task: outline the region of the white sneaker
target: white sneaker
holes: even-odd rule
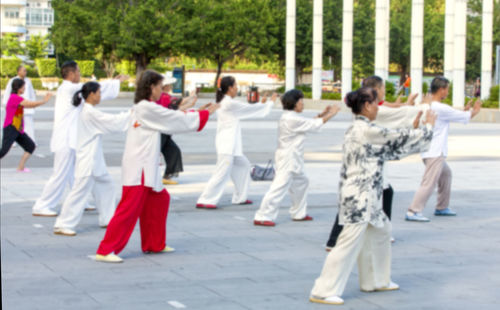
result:
[[[112,253],[105,255],[96,254],[95,259],[97,261],[111,263],[121,263],[124,261],[120,257]]]
[[[391,281],[390,281],[389,285],[384,287],[374,289],[376,290],[374,291],[386,291],[399,290],[399,285]]]
[[[62,228],[54,227],[54,234],[68,236],[75,236],[76,234],[76,232],[75,231],[68,228]]]
[[[336,305],[340,305],[344,304],[344,300],[338,296],[332,296],[324,298],[313,296],[311,295],[309,299],[312,302],[326,304]]]
[[[54,211],[50,210],[43,210],[39,211],[32,211],[32,215],[34,216],[47,217],[54,217],[58,215],[58,213]]]

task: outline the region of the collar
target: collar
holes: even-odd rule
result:
[[[362,115],[356,115],[355,118],[355,120],[362,120],[360,121],[370,122],[370,120],[366,117]]]

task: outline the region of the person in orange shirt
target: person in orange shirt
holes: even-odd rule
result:
[[[411,79],[409,75],[407,73],[406,75],[406,79],[403,85],[405,93],[406,98],[407,97],[409,93],[409,89],[411,84]]]

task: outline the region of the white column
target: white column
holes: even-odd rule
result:
[[[346,98],[345,97],[352,89],[352,55],[353,33],[353,0],[343,0],[343,16],[342,25],[343,29],[342,38],[342,98]]]
[[[464,107],[465,87],[465,77],[466,55],[466,42],[467,0],[456,0],[455,5],[455,17],[454,15],[455,27],[453,55],[454,62],[453,79],[453,95],[452,99],[454,107]]]
[[[493,0],[483,0],[482,21],[482,49],[481,82],[481,99],[487,99],[490,94],[490,89],[492,82],[492,51],[493,17]]]
[[[286,86],[285,84],[286,90],[289,90],[295,88],[295,63],[296,59],[295,52],[295,40],[296,36],[295,32],[296,24],[296,0],[287,0],[287,6],[286,29]]]
[[[423,65],[423,31],[424,9],[424,0],[412,0],[412,8],[411,31],[411,46],[410,44],[411,54],[410,74],[411,80],[411,93],[415,93],[422,94],[422,87]]]
[[[374,74],[380,77],[385,80],[386,78],[386,44],[387,28],[386,30],[387,22],[387,14],[386,10],[387,0],[376,0],[375,9],[375,67]]]
[[[323,34],[323,0],[314,0],[313,17],[313,60],[312,87],[312,100],[321,100],[322,83],[321,79],[322,71],[322,56]]]
[[[454,50],[453,52],[454,44],[454,28],[455,0],[446,0],[445,7],[445,35],[444,58],[444,75],[447,79],[452,80],[453,78],[453,67],[454,65],[453,58]]]
[[[385,58],[385,71],[386,73],[385,80],[389,80],[390,66],[390,0],[386,0],[387,4],[386,5],[386,16],[387,14],[386,21],[386,29],[387,33],[386,37]]]

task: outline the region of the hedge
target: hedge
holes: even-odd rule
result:
[[[34,89],[39,90],[48,90],[42,86],[42,83],[41,78],[30,78],[31,81],[34,88]],[[9,80],[9,78],[1,78],[0,81],[0,87],[1,89],[5,89],[7,84]],[[62,82],[62,79],[59,79],[59,84],[63,83]]]
[[[41,77],[55,77],[57,72],[56,59],[50,58],[46,58],[48,59],[36,59],[35,62],[38,69],[38,72]]]
[[[116,71],[121,74],[123,74],[131,76],[135,75],[136,71],[135,64],[135,62],[127,60],[122,60],[116,67]]]
[[[81,76],[86,77],[90,77],[92,76],[94,72],[94,68],[95,64],[93,60],[76,60],[75,62],[77,63],[80,70],[80,72]]]
[[[17,75],[17,69],[19,65],[23,62],[19,59],[15,58],[1,58],[0,60],[1,76],[12,77],[13,77]]]

